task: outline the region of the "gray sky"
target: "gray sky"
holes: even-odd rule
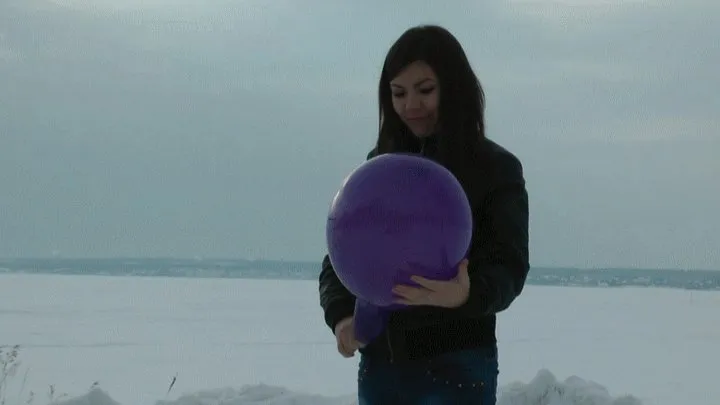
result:
[[[531,200],[531,259],[532,265],[720,268],[720,86],[719,3],[715,0],[636,1],[604,0],[454,1],[452,7],[434,0],[363,1],[261,0],[191,2],[172,0],[1,0],[0,13],[0,256],[117,256],[246,257],[320,260],[324,252],[324,225],[329,202],[345,175],[363,160],[377,133],[377,79],[386,50],[403,30],[418,23],[440,23],[455,33],[464,45],[487,92],[488,135],[515,153],[523,161]]]

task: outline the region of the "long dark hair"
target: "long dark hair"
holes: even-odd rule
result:
[[[472,166],[468,160],[477,158],[480,142],[485,136],[484,114],[485,104],[484,92],[459,41],[445,28],[435,25],[420,25],[409,29],[402,34],[390,48],[385,59],[379,82],[379,132],[376,146],[378,154],[397,152],[413,152],[419,149],[419,140],[410,131],[393,109],[390,81],[412,62],[423,61],[431,67],[438,78],[440,90],[439,103],[439,120],[438,149],[440,161],[465,185],[469,175],[467,168]]]

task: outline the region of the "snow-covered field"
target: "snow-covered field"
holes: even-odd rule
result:
[[[50,384],[67,404],[121,405],[166,404],[283,405],[289,404],[334,405],[354,403],[357,358],[347,360],[337,354],[329,329],[324,325],[317,297],[317,283],[304,281],[120,277],[0,274],[0,345],[20,344],[20,367],[3,388],[8,405],[25,403],[33,390],[35,404],[46,404]],[[720,293],[659,289],[607,289],[540,287],[529,286],[514,306],[499,317],[501,392],[499,405],[608,405],[630,405],[639,403],[626,398],[615,402],[610,399],[630,394],[646,405],[717,405],[720,401],[720,387],[717,370],[720,365]],[[575,397],[564,402],[539,401],[544,392],[562,391]],[[590,380],[607,388],[608,395]],[[167,394],[174,376],[177,380]]]

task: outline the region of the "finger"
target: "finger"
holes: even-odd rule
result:
[[[353,353],[359,347],[358,342],[354,335],[354,331],[350,330],[349,329],[345,335],[344,333],[343,340],[343,344],[345,348],[348,352]]]
[[[336,324],[334,331],[335,335],[337,335],[341,333],[348,327],[353,324],[353,317],[351,316],[352,317],[347,317]]]
[[[468,259],[464,259],[459,265],[458,268],[458,272],[461,273],[468,273],[469,261]]]
[[[338,346],[338,350],[346,357],[350,356],[352,352],[351,341],[349,338],[349,334],[347,328],[339,333],[337,340]]]
[[[353,334],[351,341],[353,347],[357,349],[359,349],[365,347],[366,343],[363,342],[358,339],[357,335]]]
[[[413,287],[402,285],[393,287],[393,293],[394,293],[401,298],[416,301],[421,299],[433,292],[430,289]]]
[[[416,288],[404,286],[397,286],[397,294],[398,297],[395,302],[400,304],[409,305],[431,305],[436,294],[436,293],[430,290],[422,288]]]
[[[347,350],[344,345],[340,339],[338,339],[337,342],[337,351],[344,357],[348,357],[347,354]]]
[[[405,305],[407,306],[411,306],[428,305],[428,304],[421,302],[413,300],[399,298],[394,301],[397,304]]]
[[[354,352],[351,348],[346,345],[342,340],[338,340],[338,352],[344,357],[348,358],[353,356]]]
[[[415,282],[424,288],[431,291],[439,291],[443,289],[443,286],[448,282],[444,281],[431,280],[420,276],[411,276],[411,280]]]
[[[459,267],[458,276],[457,274],[456,279],[460,284],[464,285],[468,285],[469,284],[468,263],[467,259],[463,261]]]
[[[355,338],[353,338],[352,340],[351,338],[350,346],[353,350],[357,350],[364,347],[365,345],[364,343],[360,341]]]
[[[469,263],[467,259],[464,259],[458,266],[458,273],[460,273],[467,272]]]
[[[463,280],[468,278],[468,266],[469,262],[468,259],[463,259],[458,266],[458,272],[454,280],[447,281],[439,280],[434,280],[415,275],[410,278],[412,281],[429,290],[438,292],[443,291],[447,288],[447,285],[455,280]]]
[[[412,306],[430,306],[435,305],[435,300],[431,295],[427,297],[415,298],[416,299],[399,298],[395,300],[395,303],[403,305]]]
[[[352,344],[346,348],[346,356],[349,357],[353,357],[358,348],[354,343]]]

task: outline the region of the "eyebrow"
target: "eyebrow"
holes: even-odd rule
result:
[[[413,85],[418,86],[425,83],[429,81],[433,81],[433,79],[429,78],[425,78],[420,80]],[[391,82],[390,85],[394,87],[403,88],[403,86],[396,84]]]

